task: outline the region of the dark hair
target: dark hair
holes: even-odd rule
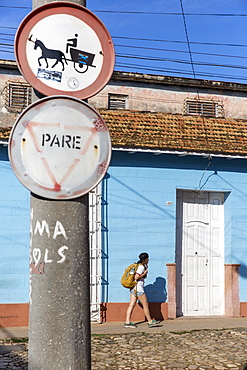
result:
[[[139,260],[138,263],[142,263],[145,259],[149,258],[149,257],[148,253],[144,252],[145,253],[141,253],[139,256]]]

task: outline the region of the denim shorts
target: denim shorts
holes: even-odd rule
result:
[[[136,288],[134,288],[130,290],[130,293],[134,294],[134,296],[138,297],[144,294],[144,292],[140,292],[136,291]]]

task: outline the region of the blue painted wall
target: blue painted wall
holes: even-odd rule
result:
[[[113,152],[110,169],[102,183],[103,203],[102,209],[103,223],[102,233],[103,245],[103,293],[102,302],[125,302],[129,300],[129,291],[120,286],[120,278],[125,267],[136,260],[140,252],[148,252],[150,256],[149,271],[146,284],[149,301],[166,301],[167,297],[166,288],[166,264],[175,262],[176,195],[177,189],[190,189],[225,192],[225,263],[241,263],[240,274],[240,301],[247,302],[247,255],[246,251],[247,239],[247,181],[246,160],[229,160],[218,158],[214,158],[209,166],[209,159],[196,156],[179,157],[175,155],[129,154],[125,152]],[[29,192],[18,181],[13,173],[8,160],[6,147],[0,146],[0,234],[0,303],[28,303],[29,269]]]
[[[113,152],[112,162],[103,185],[104,208],[103,212],[104,218],[103,246],[105,253],[104,269],[106,278],[104,289],[104,300],[111,302],[126,302],[129,298],[129,291],[121,287],[119,283],[124,267],[137,260],[137,256],[142,252],[150,253],[149,273],[146,282],[149,301],[166,301],[166,263],[175,263],[176,199],[176,189],[190,189],[225,192],[225,263],[241,263],[240,276],[240,301],[247,301],[247,290],[246,285],[247,271],[247,183],[246,160],[241,159],[229,160],[221,158],[214,158],[210,164],[209,159],[198,156],[190,156],[180,157],[176,155],[161,155],[157,156],[143,153],[129,154],[125,152]]]
[[[29,290],[29,202],[29,193],[19,182],[16,178],[11,168],[7,154],[7,147],[0,145],[0,234],[0,303],[24,303],[28,302]]]

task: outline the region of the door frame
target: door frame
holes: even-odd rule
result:
[[[183,238],[184,234],[184,218],[183,209],[184,199],[183,197],[185,192],[191,193],[195,193],[197,190],[189,189],[177,189],[176,199],[177,197],[176,208],[176,252],[175,256],[176,266],[176,294],[177,316],[182,316],[184,315],[189,316],[184,313],[184,305],[185,283],[186,276],[182,276],[185,274],[184,255],[184,242]],[[218,191],[206,191],[197,193],[207,193],[208,197],[209,211],[210,216],[214,210],[211,196],[213,193],[222,194],[222,198],[219,210],[222,214],[219,216],[220,220],[221,239],[221,246],[219,258],[220,268],[220,274],[219,278],[220,282],[220,288],[221,300],[218,313],[213,313],[213,302],[210,306],[207,316],[216,315],[225,315],[225,303],[224,282],[225,278],[224,269],[224,255],[225,249],[224,238],[224,199],[225,201],[224,192]],[[210,299],[213,299],[213,276],[210,276],[207,282],[207,288],[210,293]],[[212,223],[210,219],[210,229],[208,232],[210,236],[210,240],[213,240],[212,234]],[[213,255],[212,244],[211,246],[210,255]],[[213,275],[213,264],[210,270]],[[223,214],[223,220],[221,220]]]

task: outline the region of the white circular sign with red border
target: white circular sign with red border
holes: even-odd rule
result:
[[[67,95],[76,97],[80,99],[85,99],[98,93],[107,83],[111,77],[114,68],[115,58],[114,47],[111,37],[102,22],[89,10],[77,4],[66,2],[52,2],[44,5],[32,11],[22,22],[17,31],[15,41],[15,54],[17,63],[23,75],[26,79],[34,88],[45,96],[56,95]]]
[[[79,197],[87,193],[97,185],[103,178],[109,165],[111,156],[111,142],[108,129],[104,121],[97,111],[87,104],[78,99],[67,96],[54,96],[38,100],[21,113],[11,131],[9,143],[9,154],[10,162],[16,176],[25,187],[34,193],[45,198],[61,200]]]

